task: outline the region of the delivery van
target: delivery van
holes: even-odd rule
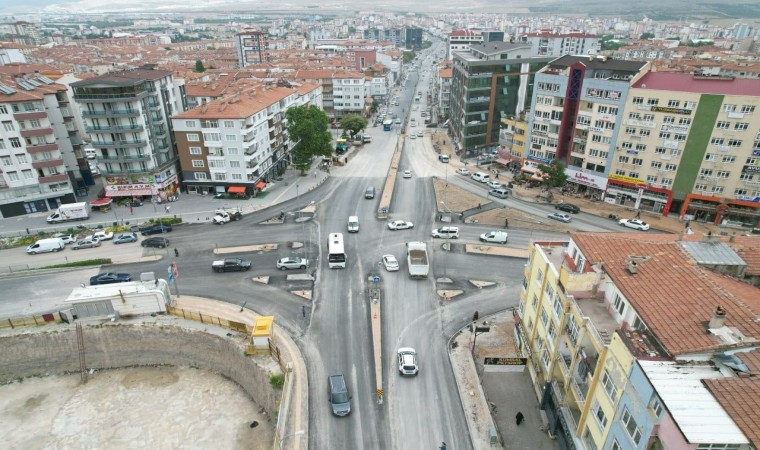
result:
[[[347,229],[349,233],[355,233],[359,232],[359,221],[358,216],[351,216],[348,218]]]
[[[64,239],[60,238],[50,238],[46,239],[42,239],[37,241],[33,244],[27,247],[26,252],[32,255],[39,253],[50,252],[55,252],[63,250],[65,247]]]

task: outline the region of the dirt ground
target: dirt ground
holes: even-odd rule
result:
[[[0,387],[0,435],[5,443],[2,448],[17,449],[67,448],[204,448],[268,450],[272,448],[274,428],[238,385],[213,373],[195,369],[166,367],[162,368],[134,368],[92,373],[87,384],[81,385],[79,374],[28,379]],[[260,424],[252,429],[249,424],[257,420]]]

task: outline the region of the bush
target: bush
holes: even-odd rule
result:
[[[276,374],[278,375],[274,375],[270,376],[269,381],[270,385],[275,389],[282,389],[284,382],[285,378],[283,374]]]
[[[112,263],[111,259],[107,258],[102,258],[100,259],[95,259],[61,264],[46,266],[34,269],[32,270],[45,269],[63,268],[76,267],[83,267],[101,265],[111,264]]]

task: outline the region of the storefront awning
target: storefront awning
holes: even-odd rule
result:
[[[232,186],[227,189],[228,194],[229,193],[244,193],[246,192],[246,188],[243,186]]]
[[[99,198],[101,199],[97,199],[90,202],[90,206],[95,207],[100,207],[109,205],[113,202],[111,198]]]
[[[106,196],[111,197],[122,197],[126,196],[130,197],[139,196],[149,196],[153,195],[152,189],[135,189],[131,190],[125,189],[123,190],[106,190]]]
[[[257,189],[264,189],[266,187],[266,183],[262,181],[260,181],[256,183],[255,186]]]

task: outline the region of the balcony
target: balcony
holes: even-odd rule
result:
[[[27,147],[27,152],[31,154],[46,152],[58,151],[59,149],[57,143],[50,143],[52,144],[31,145]]]
[[[67,174],[57,174],[53,175],[44,177],[39,177],[38,180],[40,184],[46,184],[66,182],[70,179]]]
[[[27,112],[13,112],[14,119],[18,120],[22,120],[41,119],[47,118],[47,113],[44,111],[31,111]]]
[[[25,138],[29,137],[38,136],[44,136],[53,134],[53,129],[49,127],[41,127],[43,128],[25,129],[20,130],[21,136]]]
[[[148,102],[148,107],[151,109],[160,109],[162,105],[158,102]]]
[[[113,102],[127,100],[134,100],[141,99],[147,96],[146,91],[134,92],[112,93],[105,94],[85,93],[75,91],[74,96],[74,100],[87,100],[91,102],[95,101],[104,102]]]
[[[113,169],[109,170],[101,170],[102,175],[129,175],[134,174],[153,175],[154,170],[150,169]]]
[[[92,144],[94,147],[107,148],[134,147],[140,147],[146,145],[146,140],[122,140],[120,141],[93,141]]]
[[[127,154],[125,155],[98,155],[97,158],[98,161],[110,162],[127,161],[149,161],[152,157],[149,155],[139,154],[133,155]]]
[[[166,130],[162,128],[158,128],[154,127],[153,130],[155,137],[158,138],[165,137],[167,134]]]
[[[62,158],[57,158],[53,159],[41,160],[32,161],[32,167],[36,169],[64,166],[64,162]]]
[[[139,110],[124,110],[113,109],[109,110],[83,111],[82,112],[83,117],[137,117],[141,114]]]
[[[86,126],[86,131],[92,133],[103,132],[126,131],[139,131],[143,130],[143,125],[139,124],[133,125],[108,125],[90,126]]]

